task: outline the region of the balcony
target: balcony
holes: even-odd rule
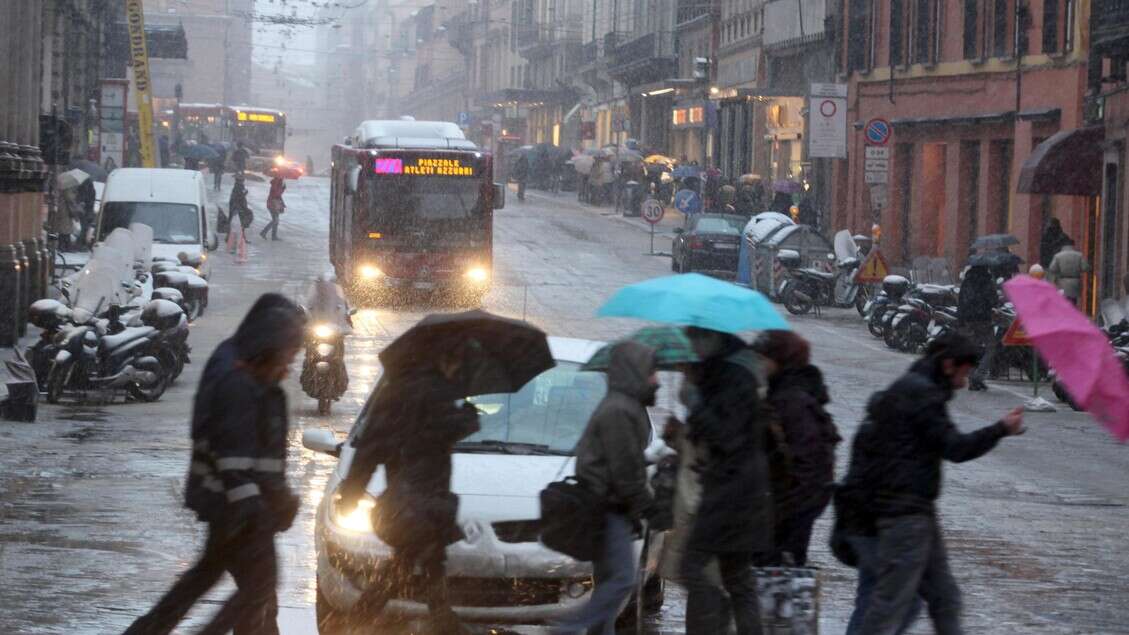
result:
[[[567,44],[580,44],[582,32],[582,23],[580,15],[572,18],[551,23],[528,23],[515,25],[515,37],[518,53],[527,59],[539,58],[552,54],[561,46]]]
[[[663,80],[675,76],[677,72],[677,48],[674,32],[650,32],[623,42],[612,48],[606,48],[608,60],[608,72],[619,81],[629,86],[644,84]]]
[[[764,27],[763,44],[766,49],[780,49],[803,45],[822,40],[824,36],[824,27],[826,15],[826,0],[799,0],[799,11],[796,0],[773,0],[764,5]]]
[[[1093,0],[1091,12],[1092,38],[1092,48],[1106,54],[1117,54],[1129,51],[1129,0]]]

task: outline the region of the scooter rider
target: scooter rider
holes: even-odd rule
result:
[[[348,385],[348,375],[344,358],[344,340],[352,331],[351,313],[344,292],[336,282],[326,277],[319,277],[313,284],[305,309],[312,328],[307,331],[306,342],[306,352],[300,380],[305,393],[319,401],[319,414],[328,414],[331,403],[343,395]]]

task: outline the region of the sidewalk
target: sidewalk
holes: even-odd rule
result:
[[[562,192],[556,195],[543,191],[531,189],[526,189],[526,197],[541,202],[567,206],[571,208],[593,214],[597,214],[624,224],[636,227],[649,233],[651,229],[651,224],[639,217],[624,217],[621,212],[616,212],[614,206],[595,206],[582,203],[576,200],[576,192]],[[674,228],[684,226],[685,215],[672,206],[666,206],[664,216],[655,228],[656,236],[672,237]],[[516,201],[516,190],[511,190],[512,196]]]

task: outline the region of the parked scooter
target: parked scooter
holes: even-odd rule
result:
[[[893,313],[887,311],[883,337],[887,346],[904,352],[917,353],[924,349],[930,337],[930,328],[936,321],[955,328],[957,312],[957,294],[955,286],[926,284],[913,287],[903,298],[902,302]]]
[[[874,337],[883,338],[886,327],[886,314],[895,312],[902,303],[902,299],[911,286],[909,280],[899,275],[889,275],[884,278],[882,288],[879,293],[865,304],[863,314],[866,320],[868,330]]]
[[[143,401],[155,401],[163,394],[170,378],[158,356],[173,354],[156,344],[158,329],[152,326],[127,327],[113,335],[108,333],[110,320],[98,316],[120,284],[117,274],[104,261],[93,260],[83,269],[83,275],[76,286],[72,310],[73,324],[62,327],[54,340],[59,348],[47,372],[45,390],[48,403],[58,403],[65,391],[111,390],[124,389],[134,398]]]
[[[862,287],[855,279],[861,266],[858,249],[850,232],[843,230],[835,237],[835,254],[828,257],[835,261],[835,272],[827,272],[814,268],[801,268],[793,265],[798,264],[794,259],[788,262],[781,260],[788,272],[788,280],[782,285],[779,295],[788,311],[796,315],[805,314],[820,306],[853,307],[862,315],[868,298]]]
[[[318,413],[322,415],[330,414],[332,402],[338,400],[345,392],[348,386],[348,376],[345,360],[344,339],[353,330],[351,317],[355,311],[349,309],[343,290],[333,280],[319,279],[314,284],[306,309],[310,325],[306,338],[306,352],[300,379],[303,390],[309,396],[317,400]]]

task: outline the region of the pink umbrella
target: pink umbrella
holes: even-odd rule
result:
[[[1022,274],[1004,283],[1004,290],[1015,307],[1024,330],[1041,357],[1051,366],[1076,403],[1094,416],[1121,442],[1129,440],[1129,381],[1107,337],[1049,283]]]

